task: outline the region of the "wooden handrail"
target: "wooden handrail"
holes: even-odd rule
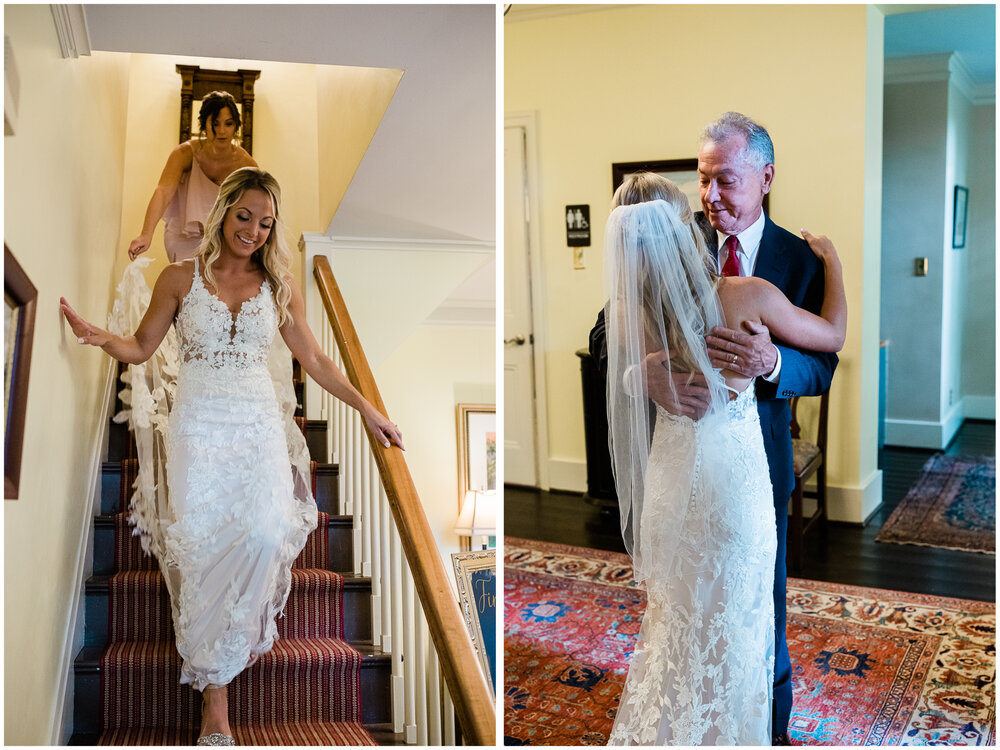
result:
[[[488,685],[477,660],[471,640],[424,511],[401,451],[395,446],[384,448],[372,439],[369,431],[369,441],[409,565],[417,592],[464,735],[470,744],[495,746],[495,710]],[[320,255],[314,259],[314,273],[325,309],[341,352],[347,376],[358,391],[385,416],[386,410],[327,258]]]

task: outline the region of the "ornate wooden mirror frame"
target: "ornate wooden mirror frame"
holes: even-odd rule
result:
[[[225,91],[231,94],[241,106],[242,134],[242,147],[252,155],[254,88],[255,82],[260,75],[260,70],[249,70],[225,71],[202,69],[198,66],[177,64],[175,69],[181,76],[180,144],[191,138],[192,120],[192,104],[195,99],[199,100],[207,93],[217,90]]]

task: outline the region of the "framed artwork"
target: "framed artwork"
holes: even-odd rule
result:
[[[702,210],[699,192],[699,182],[697,170],[697,157],[682,159],[643,161],[616,163],[612,163],[612,192],[620,186],[626,176],[638,172],[647,171],[655,173],[672,181],[677,184],[687,197],[693,212]],[[769,200],[770,194],[764,195],[763,206],[764,210],[769,213]]]
[[[954,189],[953,237],[952,240],[952,248],[959,249],[964,248],[966,241],[966,232],[968,201],[968,194],[969,192],[967,188],[956,185]]]
[[[20,471],[25,427],[25,418],[33,333],[37,301],[37,291],[5,243],[5,316],[4,339],[5,356],[4,375],[5,407],[5,457],[4,461],[5,499],[16,499],[18,495]]]
[[[458,588],[459,604],[482,669],[490,685],[491,692],[495,700],[496,665],[496,550],[451,553]]]
[[[459,456],[459,509],[468,490],[496,490],[496,404],[458,404],[457,408]]]

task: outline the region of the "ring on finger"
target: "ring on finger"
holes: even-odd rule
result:
[[[734,352],[732,362],[734,365],[738,360],[738,354],[735,354]]]

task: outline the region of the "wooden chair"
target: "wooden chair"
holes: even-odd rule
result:
[[[788,564],[792,570],[801,570],[803,563],[804,537],[807,531],[817,524],[825,524],[827,516],[826,495],[826,455],[829,390],[820,396],[820,408],[818,428],[815,443],[800,438],[801,429],[796,417],[800,396],[790,400],[792,418],[790,426],[793,446],[793,456],[795,483],[791,498],[791,513],[789,517],[787,536]],[[806,520],[803,516],[803,497],[815,498],[817,503],[816,511]],[[816,478],[816,490],[805,492],[805,484],[814,474]]]

